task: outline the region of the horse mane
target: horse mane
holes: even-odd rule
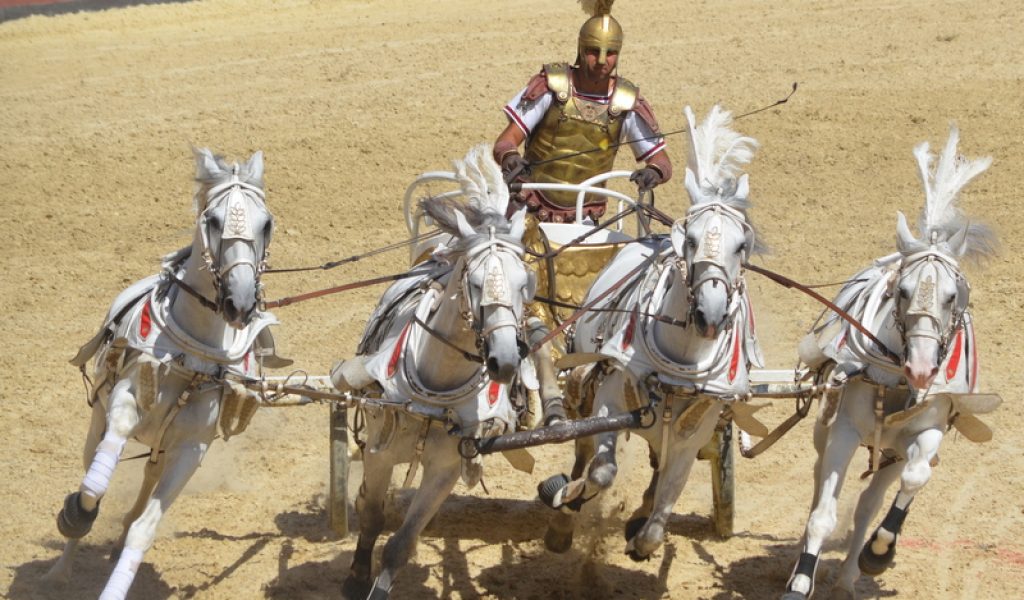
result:
[[[441,196],[432,196],[421,199],[419,204],[424,213],[434,221],[440,229],[458,238],[461,236],[455,215],[456,211],[462,213],[471,227],[478,229],[482,227],[494,227],[497,233],[509,233],[511,225],[505,215],[509,200],[508,188],[503,179],[500,168],[491,157],[492,153],[489,144],[481,144],[471,148],[464,159],[453,161],[454,171],[461,188],[464,200]]]
[[[161,270],[174,270],[191,256],[193,246],[189,245],[164,255],[161,259]]]
[[[743,167],[751,161],[759,143],[753,138],[742,135],[732,129],[732,114],[716,104],[701,124],[697,126],[694,113],[690,105],[684,108],[689,130],[690,150],[686,167],[692,171],[697,183],[702,190],[721,191],[717,194],[709,194],[703,198],[692,198],[694,204],[706,202],[710,196],[720,196],[719,200],[734,208],[744,210],[750,206],[746,198],[734,198],[739,176],[743,174]]]
[[[697,126],[695,114],[689,105],[683,108],[688,123],[690,150],[687,160],[687,169],[692,175],[701,193],[691,193],[691,204],[696,205],[711,202],[719,202],[743,213],[755,235],[754,247],[749,250],[754,254],[769,254],[769,247],[761,241],[760,233],[750,219],[748,212],[753,205],[746,195],[737,195],[740,179],[744,172],[743,167],[750,163],[759,144],[754,138],[740,134],[731,128],[733,120],[731,112],[723,109],[716,103],[701,124]]]
[[[934,157],[929,151],[929,143],[925,141],[915,147],[913,152],[918,165],[918,172],[925,194],[925,204],[918,221],[918,229],[921,236],[917,243],[924,249],[931,243],[933,233],[939,242],[949,241],[954,235],[967,228],[964,257],[977,260],[995,255],[998,245],[996,234],[987,225],[970,221],[958,204],[960,193],[969,182],[989,168],[992,162],[992,157],[969,159],[958,153],[959,131],[955,124],[951,124],[949,138],[933,169],[932,164]]]

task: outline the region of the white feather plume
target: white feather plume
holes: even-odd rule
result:
[[[919,224],[919,229],[923,238],[928,239],[933,231],[947,234],[960,228],[965,219],[957,203],[960,191],[974,178],[986,170],[991,165],[992,157],[987,157],[971,160],[957,153],[959,134],[957,127],[953,125],[946,145],[932,169],[933,156],[929,151],[929,144],[925,142],[913,148],[925,194],[925,206]]]
[[[491,146],[485,143],[471,148],[464,159],[453,161],[454,172],[468,204],[483,212],[493,212],[504,216],[509,202],[509,191],[503,179],[500,167],[493,161]]]
[[[615,0],[579,0],[582,9],[589,17],[598,16],[606,14],[610,14],[611,8]]]
[[[688,167],[694,174],[700,188],[728,188],[742,172],[743,167],[750,163],[758,146],[757,141],[753,138],[742,135],[731,129],[732,121],[732,114],[715,104],[701,125],[697,126],[694,113],[690,105],[684,108],[690,135],[690,152],[688,158]]]

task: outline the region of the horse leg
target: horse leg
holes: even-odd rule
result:
[[[425,459],[421,485],[414,496],[402,524],[384,546],[381,571],[375,581],[368,600],[383,600],[389,597],[389,593],[399,569],[406,565],[414,552],[419,535],[437,512],[445,499],[449,496],[461,474],[461,457],[453,443],[427,445],[424,454]]]
[[[842,565],[833,593],[833,598],[855,598],[855,583],[861,572],[858,566],[856,558],[864,543],[866,533],[870,522],[874,519],[882,505],[886,491],[897,478],[901,471],[902,464],[898,462],[890,464],[873,475],[869,484],[860,495],[856,507],[854,521],[854,528],[849,541],[848,553]]]
[[[943,437],[943,431],[936,429],[929,429],[919,434],[907,450],[907,463],[901,472],[901,486],[888,513],[861,552],[858,563],[860,570],[865,573],[874,576],[882,573],[891,566],[895,553],[895,544],[910,505],[916,495],[928,482],[932,473],[931,462],[937,454]]]
[[[697,430],[687,438],[682,438],[668,431],[663,431],[662,435],[673,435],[666,456],[656,456],[661,472],[652,479],[652,485],[656,485],[650,516],[627,543],[625,552],[633,561],[641,561],[649,559],[652,553],[663,544],[666,524],[679,497],[687,481],[698,452],[703,447],[710,441],[718,421],[719,411],[713,410],[708,413]]]
[[[548,550],[555,553],[565,553],[571,548],[575,525],[575,512],[567,511],[558,511],[549,522],[544,538],[545,545]],[[576,450],[574,464],[571,474],[571,480],[577,480],[583,477],[588,463],[594,455],[594,442],[591,437],[577,439],[575,443]],[[550,499],[568,483],[561,475],[550,478],[541,484],[538,491],[542,501],[550,506]]]
[[[100,600],[124,600],[140,565],[144,554],[151,546],[155,538],[156,529],[161,519],[199,466],[209,444],[197,441],[191,441],[168,449],[159,460],[167,461],[163,474],[160,478],[140,517],[134,521],[128,531],[123,548],[114,570],[100,596]]]
[[[356,508],[359,519],[359,535],[349,574],[343,583],[342,594],[345,598],[362,600],[368,595],[372,581],[372,555],[376,541],[385,525],[384,503],[394,469],[395,463],[383,454],[366,452],[364,456],[363,480],[356,502]]]
[[[123,530],[111,553],[111,560],[117,560],[124,545],[131,525],[142,515],[157,483],[162,475],[166,461],[162,460],[155,462],[147,460],[144,467],[144,477],[135,504],[122,520]]]
[[[138,422],[138,415],[131,380],[127,378],[119,381],[109,395],[109,409],[105,414],[101,403],[94,404],[90,426],[84,449],[84,459],[86,474],[78,491],[68,495],[57,517],[57,528],[67,540],[61,556],[45,576],[44,580],[65,581],[70,578],[72,567],[71,560],[79,539],[89,532],[98,514],[98,504],[106,491],[125,444]]]
[[[824,454],[820,458],[820,464],[818,477],[819,487],[816,493],[817,502],[809,517],[804,536],[803,550],[790,578],[783,600],[794,600],[808,598],[813,592],[814,578],[822,545],[835,528],[837,519],[836,514],[838,499],[849,463],[860,444],[860,435],[849,421],[841,419],[835,422],[830,430]]]
[[[645,490],[643,495],[641,504],[631,515],[625,526],[625,536],[627,543],[633,539],[650,517],[654,507],[655,492],[658,486],[660,471],[658,458],[652,447],[648,446],[650,467],[652,468],[652,475],[649,484]]]

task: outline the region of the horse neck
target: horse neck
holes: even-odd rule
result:
[[[665,294],[656,315],[670,319],[677,323],[687,323],[686,326],[658,321],[654,321],[653,338],[659,349],[669,358],[681,364],[694,364],[706,357],[714,346],[717,340],[707,340],[700,336],[695,326],[688,322],[690,308],[689,287],[679,268],[673,268],[669,280],[671,286]]]
[[[225,347],[234,338],[234,332],[219,314],[202,305],[199,300],[175,285],[170,294],[170,314],[179,327],[195,339],[209,346],[216,347]],[[179,277],[182,281],[204,297],[211,300],[215,299],[216,293],[212,278],[202,257],[202,244],[197,241],[193,245],[193,249]]]
[[[459,271],[454,271],[444,291],[444,295],[437,309],[425,322],[438,336],[422,331],[415,349],[419,364],[418,373],[421,380],[429,388],[435,390],[448,390],[457,388],[468,381],[478,373],[480,365],[470,361],[460,352],[439,339],[439,335],[457,348],[470,352],[477,352],[475,334],[463,318],[461,313],[462,301],[462,289]]]

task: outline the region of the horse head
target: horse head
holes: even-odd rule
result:
[[[454,237],[451,247],[443,252],[455,265],[454,274],[449,284],[449,294],[458,296],[462,309],[462,316],[474,332],[478,349],[491,379],[503,383],[509,382],[518,368],[526,347],[521,335],[525,304],[532,300],[536,287],[535,275],[523,260],[525,251],[522,239],[525,229],[525,208],[507,219],[508,190],[487,146],[478,146],[471,150],[464,161],[455,161],[455,170],[468,202],[462,203],[444,198],[429,198],[421,202],[422,208],[440,228]]]
[[[917,389],[927,389],[932,383],[949,350],[954,334],[962,325],[969,303],[970,287],[958,264],[960,258],[976,259],[992,254],[995,246],[995,235],[984,225],[969,222],[956,203],[960,190],[992,163],[990,158],[970,160],[957,153],[958,131],[952,126],[947,144],[935,167],[931,169],[932,156],[925,142],[914,149],[926,198],[919,224],[920,239],[912,234],[903,213],[898,213],[897,228],[897,246],[901,255],[900,267],[891,280],[891,293],[894,299],[894,319],[903,341],[904,373],[909,383]]]
[[[248,323],[258,306],[261,295],[260,277],[265,268],[274,225],[273,217],[266,207],[263,186],[263,154],[258,151],[243,165],[229,164],[206,149],[195,149],[197,190],[194,201],[198,217],[193,249],[202,257],[211,276],[217,310],[233,328],[242,328]]]
[[[714,338],[727,326],[731,315],[733,298],[742,285],[742,267],[751,253],[760,251],[753,226],[748,221],[746,211],[750,206],[747,174],[738,175],[740,167],[750,161],[757,144],[753,138],[744,137],[730,129],[731,115],[716,105],[698,128],[692,109],[687,105],[685,112],[689,125],[691,148],[685,179],[685,186],[691,199],[691,205],[685,218],[673,224],[671,234],[673,248],[689,289],[690,307],[689,314],[701,335],[709,339]]]

